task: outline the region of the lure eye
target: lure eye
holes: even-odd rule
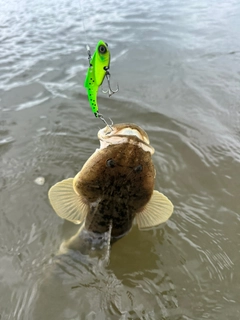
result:
[[[107,52],[107,48],[103,45],[100,45],[98,49],[99,53],[101,54],[105,54]]]

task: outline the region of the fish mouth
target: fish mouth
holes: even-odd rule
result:
[[[116,124],[111,126],[111,129],[108,125],[104,128],[99,130],[98,134],[98,138],[100,142],[100,149],[103,149],[113,144],[118,144],[129,143],[137,145],[143,149],[145,151],[147,151],[153,154],[155,150],[154,149],[150,144],[149,138],[146,132],[141,128],[135,124],[129,123],[124,123],[120,124]]]

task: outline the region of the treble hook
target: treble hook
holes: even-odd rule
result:
[[[107,91],[102,90],[103,93],[108,93],[109,95],[109,97],[115,93],[119,91],[119,87],[117,83],[117,88],[116,90],[112,90],[111,86],[110,85],[110,74],[108,70],[108,67],[105,67],[104,70],[106,70],[106,76],[108,84],[108,90],[105,90]]]
[[[101,119],[105,124],[107,126],[112,130],[110,131],[113,131],[112,124],[113,126],[113,122],[111,118],[108,119],[111,121],[111,124],[108,124],[104,117],[103,116],[103,115],[97,112],[96,114],[95,112],[95,116]]]

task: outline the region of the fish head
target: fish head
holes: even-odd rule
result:
[[[131,208],[134,213],[144,206],[149,200],[153,191],[155,176],[155,169],[152,160],[152,156],[154,149],[151,145],[147,134],[144,130],[135,124],[127,123],[116,124],[111,127],[107,126],[98,132],[98,138],[100,142],[100,146],[85,163],[81,170],[75,177],[73,183],[73,187],[76,193],[85,199],[85,202],[94,207],[100,203],[104,206],[103,211],[112,211],[112,207],[117,203],[127,208]]]

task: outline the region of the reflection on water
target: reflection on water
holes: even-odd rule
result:
[[[170,320],[185,319],[240,319],[238,284],[240,280],[238,269],[239,261],[239,192],[240,184],[238,176],[240,159],[239,68],[240,46],[238,41],[240,4],[235,1],[222,2],[190,1],[139,1],[126,0],[119,3],[111,0],[106,2],[76,0],[69,2],[52,0],[32,2],[25,0],[19,1],[1,2],[0,23],[0,215],[0,271],[1,319],[166,319]],[[157,173],[155,188],[167,195],[175,205],[174,213],[168,222],[154,230],[140,232],[135,225],[130,233],[112,246],[109,265],[103,264],[101,251],[91,258],[72,251],[58,256],[60,244],[77,232],[78,227],[58,218],[49,205],[47,194],[49,188],[58,181],[75,175],[86,160],[98,146],[97,132],[102,123],[91,114],[83,84],[88,62],[84,45],[88,43],[93,50],[99,38],[107,41],[112,53],[111,71],[113,86],[115,81],[119,83],[120,91],[110,99],[103,95],[99,95],[100,112],[112,118],[115,123],[134,122],[146,130],[156,151],[153,158]],[[39,186],[33,182],[38,177],[45,177],[45,185]]]

